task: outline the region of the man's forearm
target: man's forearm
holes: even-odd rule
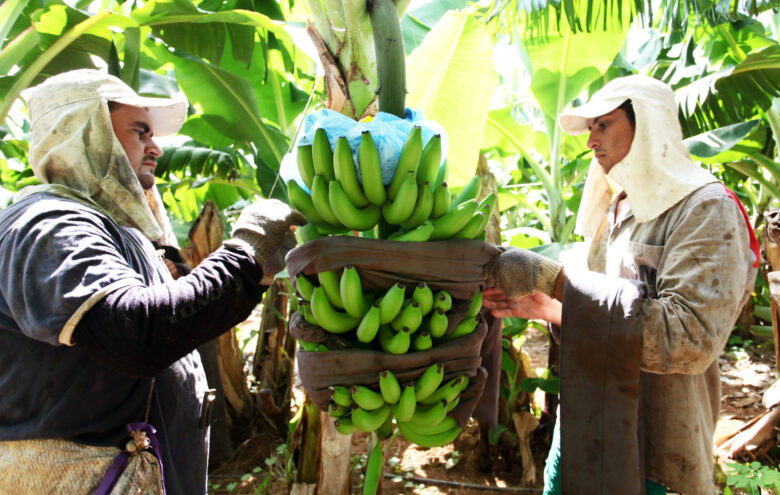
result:
[[[74,333],[75,343],[112,369],[128,375],[144,377],[152,376],[201,345],[228,330],[245,319],[258,303],[264,289],[259,283],[263,272],[251,256],[241,251],[223,248],[212,254],[189,274],[172,282],[152,287],[136,286],[120,289],[108,295],[85,314]]]

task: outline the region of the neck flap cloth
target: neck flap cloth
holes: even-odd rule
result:
[[[83,69],[59,74],[32,89],[29,94],[29,105],[32,123],[30,165],[41,185],[26,187],[17,194],[15,201],[38,192],[46,192],[81,202],[107,215],[119,224],[140,229],[149,239],[156,240],[161,238],[163,231],[151,208],[121,144],[114,134],[107,102],[111,101],[149,109],[149,114],[155,136],[171,134],[177,131],[186,116],[186,100],[140,97],[120,80],[96,70]]]
[[[635,113],[636,123],[634,138],[628,154],[606,174],[595,158],[591,163],[578,215],[575,232],[586,237],[592,237],[603,218],[615,193],[624,190],[629,198],[632,212],[637,222],[641,223],[653,220],[693,191],[706,184],[718,181],[714,176],[693,162],[682,140],[682,131],[678,120],[674,94],[669,86],[651,77],[636,75],[612,80],[596,93],[588,103],[562,113],[558,121],[564,132],[574,135],[588,133],[587,121],[610,112],[630,98]]]

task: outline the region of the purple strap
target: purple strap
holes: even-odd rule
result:
[[[130,457],[130,453],[123,449],[117,456],[109,467],[94,495],[108,495],[111,491],[124,471],[128,463]],[[165,486],[163,474],[163,468],[160,453],[159,442],[155,435],[156,431],[153,426],[142,422],[137,423],[130,423],[126,425],[128,433],[137,430],[144,432],[149,440],[148,450],[156,457],[160,471],[163,493],[165,493]]]

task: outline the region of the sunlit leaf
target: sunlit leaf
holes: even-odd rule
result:
[[[492,66],[492,43],[487,32],[468,12],[450,12],[439,21],[420,46],[407,59],[407,86],[409,91],[406,102],[408,107],[422,110],[426,117],[439,123],[446,129],[449,140],[447,155],[449,174],[448,182],[454,187],[462,186],[472,178],[477,164],[480,145],[492,95],[497,82]]]

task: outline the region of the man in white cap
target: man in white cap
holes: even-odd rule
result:
[[[577,220],[577,230],[588,242],[586,269],[578,270],[525,250],[508,248],[486,265],[485,305],[496,315],[548,320],[559,333],[561,346],[560,430],[556,428],[545,472],[545,494],[666,493],[666,489],[687,494],[710,495],[714,492],[712,446],[720,399],[718,357],[754,284],[758,261],[758,245],[745,212],[735,195],[691,159],[683,143],[673,92],[666,84],[646,76],[628,76],[610,81],[586,104],[562,113],[558,122],[564,131],[574,135],[590,132],[588,146],[594,153]]]
[[[248,316],[283,263],[284,255],[295,243],[290,226],[306,223],[300,214],[277,200],[261,200],[247,207],[237,220],[231,239],[187,275],[174,281],[151,244],[163,234],[143,191],[154,187],[155,160],[162,154],[153,137],[176,133],[186,117],[187,102],[179,100],[140,97],[120,80],[99,71],[84,69],[55,75],[30,91],[29,106],[32,122],[30,164],[41,185],[24,189],[0,215],[0,360],[4,365],[0,380],[0,485],[10,493],[108,493],[113,489],[132,489],[132,493],[162,493],[190,495],[206,493],[208,438],[207,383],[196,347],[231,329]],[[121,454],[130,433],[132,454]]]

